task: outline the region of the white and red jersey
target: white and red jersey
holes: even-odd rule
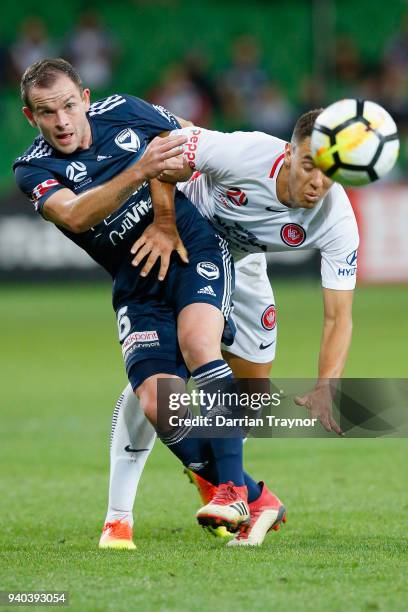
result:
[[[333,289],[353,289],[355,285],[358,241],[358,229],[352,208],[344,189],[338,184],[334,184],[324,198],[312,209],[299,208],[291,209],[277,199],[276,181],[284,159],[285,141],[260,132],[244,132],[222,133],[193,126],[176,131],[189,137],[189,141],[184,145],[184,155],[194,172],[190,180],[177,185],[206,217],[210,218],[218,231],[226,237],[235,258],[254,252],[272,252],[305,249],[319,249],[321,254],[321,274],[323,287]]]

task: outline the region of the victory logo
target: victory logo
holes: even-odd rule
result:
[[[132,152],[137,152],[140,147],[140,140],[137,134],[130,128],[126,128],[117,135],[115,139],[115,144],[125,151]]]
[[[204,278],[208,280],[215,280],[219,278],[220,274],[218,266],[211,262],[205,261],[207,262],[201,262],[197,264],[196,269],[197,273]]]

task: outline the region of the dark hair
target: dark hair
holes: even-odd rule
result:
[[[317,118],[324,109],[320,108],[318,109],[314,109],[307,112],[300,116],[295,125],[292,136],[291,141],[296,144],[298,144],[306,138],[311,136],[315,122]]]
[[[36,62],[28,67],[22,76],[20,86],[21,97],[25,106],[31,108],[29,96],[29,92],[32,87],[40,87],[45,88],[53,85],[59,74],[64,74],[69,77],[82,93],[83,89],[82,81],[80,76],[70,63],[60,58],[54,59],[44,59]]]

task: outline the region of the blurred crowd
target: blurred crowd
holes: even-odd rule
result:
[[[304,75],[299,83],[295,99],[289,97],[279,81],[278,75],[272,74],[258,42],[250,33],[242,33],[231,41],[228,64],[217,73],[211,65],[211,57],[198,47],[181,58],[162,67],[156,82],[148,91],[132,92],[164,106],[176,114],[203,126],[230,129],[260,130],[288,139],[295,120],[301,112],[327,104],[341,97],[360,97],[373,100],[385,106],[396,120],[402,138],[408,141],[408,15],[397,32],[386,44],[375,63],[366,62],[355,39],[345,34],[338,35],[334,42],[325,76]],[[81,15],[75,27],[63,41],[57,44],[48,33],[46,25],[39,17],[29,17],[22,23],[18,37],[9,48],[0,48],[0,86],[16,86],[23,71],[31,63],[44,57],[60,56],[71,61],[81,74],[85,84],[96,91],[115,86],[115,67],[122,61],[123,51],[112,33],[102,23],[96,12],[89,10]],[[402,172],[407,168],[407,152],[402,151]]]
[[[38,60],[51,57],[63,57],[75,65],[81,74],[84,82],[91,88],[100,89],[110,85],[113,78],[115,64],[120,58],[120,48],[113,35],[104,27],[95,11],[89,10],[81,14],[75,27],[62,41],[57,42],[49,35],[46,24],[39,16],[29,16],[21,23],[19,35],[9,48],[0,48],[0,69],[2,86],[15,85],[19,83],[20,78],[26,67]]]

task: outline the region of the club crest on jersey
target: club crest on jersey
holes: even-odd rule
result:
[[[83,181],[87,175],[87,169],[85,164],[81,162],[73,162],[67,166],[66,171],[66,175],[68,179],[76,183]]]
[[[240,206],[244,206],[248,203],[248,199],[245,193],[240,189],[235,187],[230,187],[232,188],[229,188],[226,195],[229,200],[233,205]]]
[[[349,266],[356,266],[357,264],[357,250],[355,250],[347,256],[346,261]]]
[[[206,261],[208,262],[199,262],[196,267],[196,270],[199,275],[208,280],[214,280],[218,279],[220,275],[219,268],[214,263]]]
[[[289,223],[282,226],[280,234],[283,242],[287,245],[291,247],[297,247],[301,245],[305,242],[306,237],[306,233],[303,227],[297,224],[293,223]]]
[[[262,326],[265,330],[270,331],[274,329],[276,324],[276,310],[275,306],[271,303],[264,311],[261,317],[261,320]]]
[[[133,152],[137,152],[140,147],[140,140],[137,134],[130,128],[126,128],[119,133],[115,138],[115,144],[125,151]]]

